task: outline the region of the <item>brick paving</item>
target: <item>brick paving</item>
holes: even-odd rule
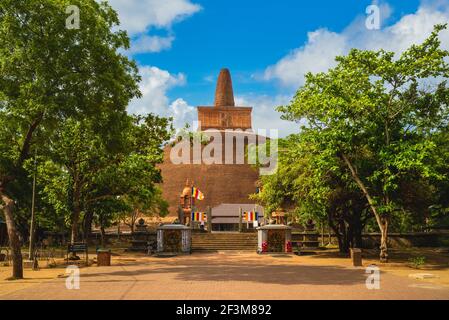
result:
[[[43,281],[5,295],[0,295],[0,299],[154,299],[173,299],[177,300],[204,299],[222,300],[235,299],[408,299],[449,299],[449,287],[439,285],[386,272],[381,272],[381,290],[368,290],[365,285],[366,276],[364,268],[356,268],[349,266],[348,259],[343,259],[339,265],[328,263],[323,258],[318,261],[307,260],[303,257],[282,255],[262,256],[252,253],[231,253],[225,252],[163,258],[150,257],[131,259],[114,259],[112,267],[92,267],[80,269],[81,279],[79,290],[68,290],[65,285],[66,279],[60,278]],[[4,283],[0,285],[14,285],[14,282]]]

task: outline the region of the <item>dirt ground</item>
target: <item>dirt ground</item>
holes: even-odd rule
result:
[[[449,248],[406,248],[402,249],[390,250],[390,262],[385,264],[379,263],[377,251],[364,251],[364,264],[374,264],[380,266],[382,270],[406,277],[411,274],[418,273],[427,273],[435,275],[435,278],[433,278],[422,280],[425,282],[437,284],[449,287]],[[425,257],[425,263],[417,268],[415,268],[409,260],[411,258],[415,258],[418,257]]]

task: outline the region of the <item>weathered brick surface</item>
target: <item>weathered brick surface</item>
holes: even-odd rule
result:
[[[205,201],[196,201],[196,207],[203,212],[208,206],[214,206],[224,203],[234,204],[239,203],[255,203],[247,197],[256,192],[256,184],[259,177],[258,171],[246,162],[246,164],[214,164],[210,165],[203,164],[173,164],[170,160],[170,154],[172,147],[168,145],[164,152],[164,162],[160,167],[162,172],[163,182],[162,186],[163,196],[169,203],[170,216],[176,216],[178,206],[180,202],[180,195],[187,179],[195,184],[205,195]],[[228,69],[223,69],[220,73],[217,84],[215,100],[215,106],[209,107],[198,107],[198,119],[201,123],[200,130],[213,129],[221,133],[223,143],[218,146],[221,150],[223,163],[225,159],[226,146],[224,133],[226,129],[251,129],[251,117],[252,107],[235,107],[233,93],[231,76]],[[265,138],[248,132],[235,133],[238,137],[245,136],[245,139],[239,139],[246,145],[250,143],[258,144],[265,142]],[[236,154],[245,155],[245,150],[239,147],[236,139],[232,146],[234,157],[233,163],[238,163]],[[193,160],[193,152],[191,148],[190,153]]]
[[[197,107],[198,113],[198,120],[201,124],[200,130],[215,129],[240,129],[245,130],[251,128],[251,117],[252,107],[213,107],[201,106]]]
[[[227,107],[235,105],[233,92],[232,81],[230,73],[228,69],[224,68],[220,72],[217,82],[216,90],[215,95],[215,101],[214,105],[217,107]]]
[[[164,163],[159,166],[161,170],[163,181],[161,185],[163,196],[169,203],[170,216],[176,216],[181,193],[185,185],[186,180],[194,181],[194,185],[204,193],[205,197],[204,201],[196,201],[196,206],[200,211],[205,211],[208,205],[212,207],[224,203],[256,203],[249,199],[249,195],[256,192],[256,186],[259,176],[258,171],[248,164],[243,164],[239,165],[233,164],[214,164],[210,165],[202,164],[184,164],[176,165],[171,163],[170,158],[171,147],[166,147],[164,154]]]

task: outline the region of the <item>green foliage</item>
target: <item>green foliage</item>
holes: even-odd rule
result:
[[[190,141],[192,147],[194,143],[198,143],[202,145],[207,145],[210,141],[210,137],[202,132],[200,131],[192,131],[190,124],[186,123],[184,127],[179,130],[176,134],[176,139],[172,143],[173,147],[177,142],[184,140],[185,141]]]
[[[415,257],[409,258],[409,262],[412,267],[413,268],[418,269],[424,265],[425,265],[426,261],[426,257],[424,256],[419,256]]]
[[[403,180],[413,177],[417,179],[442,180],[447,176],[436,168],[435,163],[439,161],[437,151],[437,136],[447,124],[449,90],[444,80],[438,81],[436,77],[446,78],[449,74],[449,67],[445,60],[449,56],[448,52],[440,48],[438,34],[445,26],[436,26],[431,36],[422,45],[414,45],[406,51],[395,61],[393,53],[381,50],[376,52],[353,49],[347,56],[337,58],[338,66],[326,73],[307,74],[305,85],[299,90],[291,104],[279,108],[285,119],[295,120],[306,119],[308,124],[303,127],[303,134],[309,135],[325,155],[331,155],[322,163],[337,174],[341,174],[340,167],[328,163],[347,156],[364,184],[372,195],[373,205],[381,216],[387,216],[402,206],[401,200],[397,194]],[[427,89],[419,84],[431,78],[437,82],[434,87]]]
[[[103,125],[97,122],[95,124],[88,121],[81,122],[69,119],[60,129],[55,132],[55,138],[53,144],[52,160],[45,163],[40,167],[42,184],[46,186],[41,193],[42,197],[57,213],[65,215],[68,226],[72,223],[75,205],[81,208],[80,216],[89,222],[93,219],[104,227],[110,227],[112,222],[120,218],[122,214],[131,212],[137,208],[141,211],[166,214],[166,208],[161,197],[161,193],[156,184],[162,181],[160,172],[155,166],[163,160],[162,145],[170,137],[171,128],[168,119],[162,118],[150,114],[144,117],[140,116],[124,116],[120,119],[114,118],[114,132],[110,129],[105,136],[104,131],[96,132],[95,128]],[[53,170],[46,171],[46,168],[53,168]],[[78,192],[79,198],[74,197]]]
[[[166,215],[166,206],[156,185],[162,179],[156,165],[162,161],[162,145],[171,136],[170,120],[153,115],[134,117],[126,114],[126,108],[130,100],[141,96],[138,87],[139,77],[136,63],[123,54],[123,50],[129,48],[129,39],[124,31],[118,30],[119,22],[117,14],[107,3],[93,0],[0,0],[0,194],[6,194],[15,201],[15,218],[19,227],[27,228],[30,209],[31,182],[34,171],[34,160],[30,157],[37,154],[38,200],[37,204],[39,226],[59,231],[72,224],[78,225],[78,218],[85,219],[94,215],[109,223],[112,214],[125,210],[130,210],[139,203],[143,208],[155,208]],[[66,29],[66,8],[70,5],[77,5],[82,13],[80,29]]]
[[[119,53],[119,49],[129,48],[129,40],[123,31],[110,31],[119,25],[117,14],[105,3],[100,4],[93,0],[31,0],[27,1],[1,0],[0,5],[0,176],[2,188],[17,201],[22,197],[21,188],[27,175],[24,171],[24,164],[33,149],[48,147],[51,133],[68,119],[100,119],[106,115],[124,113],[128,102],[133,98],[140,95],[137,84],[140,78],[135,63]],[[81,29],[71,31],[65,27],[65,8],[70,5],[77,5],[82,13]]]
[[[289,105],[277,107],[284,119],[303,123],[300,133],[280,141],[279,170],[274,176],[262,177],[262,192],[252,197],[272,210],[280,206],[288,207],[301,216],[310,216],[319,222],[329,218],[329,224],[340,230],[341,221],[350,226],[356,217],[360,226],[373,227],[373,220],[384,233],[389,227],[400,231],[421,230],[431,227],[432,217],[439,216],[448,208],[448,196],[449,148],[448,144],[449,90],[446,81],[449,75],[449,52],[441,48],[438,34],[446,25],[436,25],[431,35],[421,44],[412,46],[399,56],[383,50],[371,51],[352,49],[347,56],[336,57],[337,66],[325,73],[307,74],[304,86],[300,88]],[[428,210],[435,205],[441,206],[442,210]],[[386,250],[386,240],[383,236],[382,250]]]

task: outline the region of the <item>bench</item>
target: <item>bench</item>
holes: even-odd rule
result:
[[[66,256],[67,263],[68,265],[69,258],[69,254],[84,253],[86,261],[87,266],[88,264],[88,247],[86,243],[74,243],[72,244],[68,244],[67,253],[67,258]]]

